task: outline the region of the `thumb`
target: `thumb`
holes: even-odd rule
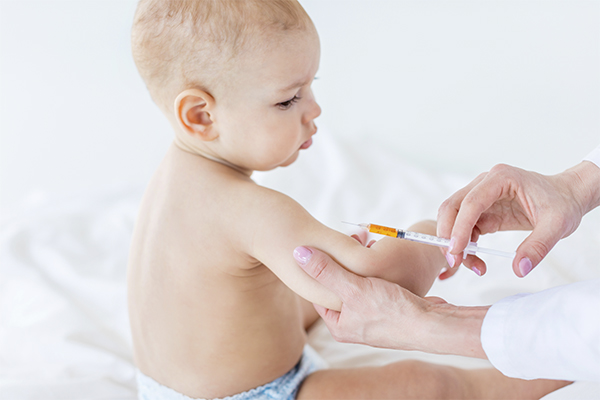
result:
[[[513,270],[517,276],[523,277],[530,273],[532,269],[536,267],[547,255],[550,251],[562,237],[564,233],[552,226],[549,222],[536,226],[532,232],[521,244],[517,249],[515,258],[513,261]]]
[[[309,275],[337,295],[344,302],[347,295],[358,287],[362,278],[348,271],[342,267],[328,255],[318,250],[302,246],[295,248],[293,255],[299,266]]]

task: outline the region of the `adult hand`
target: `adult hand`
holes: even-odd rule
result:
[[[513,265],[514,274],[522,277],[528,274],[548,253],[560,239],[568,236],[576,230],[584,214],[598,205],[600,194],[598,187],[600,180],[600,168],[589,162],[584,162],[558,175],[547,176],[506,165],[497,165],[487,173],[483,173],[468,185],[447,199],[439,208],[437,230],[438,236],[451,238],[453,246],[449,249],[451,269],[439,277],[443,279],[453,274],[461,261],[480,275],[486,273],[486,264],[476,256],[469,256],[463,261],[462,253],[469,241],[477,241],[480,235],[507,230],[533,230],[517,249]]]
[[[318,305],[313,305],[335,339],[341,342],[365,344],[378,347],[408,350],[417,350],[442,354],[456,354],[474,357],[485,357],[479,337],[483,320],[488,307],[455,307],[438,298],[422,298],[396,284],[377,278],[361,277],[346,270],[324,253],[318,250],[306,247],[299,247],[294,252],[294,256],[300,266],[312,277],[337,295],[342,301],[342,307],[340,312],[329,310]]]

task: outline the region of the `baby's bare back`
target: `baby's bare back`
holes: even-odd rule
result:
[[[225,167],[172,146],[149,185],[142,202],[132,242],[128,271],[129,308],[136,364],[140,370],[160,383],[191,397],[211,398],[232,395],[269,382],[284,374],[298,362],[306,339],[303,324],[299,298],[267,268],[249,256],[245,249],[252,242],[248,231],[239,224],[245,213],[252,213],[251,209],[244,208],[245,196],[256,196],[256,184]]]

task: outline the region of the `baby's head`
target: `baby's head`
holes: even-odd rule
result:
[[[135,62],[154,100],[170,121],[176,131],[176,143],[186,150],[218,158],[246,170],[266,170],[291,163],[296,159],[299,149],[308,147],[311,137],[316,131],[313,121],[320,113],[310,87],[318,67],[320,51],[318,37],[312,21],[296,0],[141,0],[136,11],[132,32],[132,49]]]

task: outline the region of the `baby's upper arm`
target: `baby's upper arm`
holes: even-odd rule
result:
[[[294,200],[280,193],[258,186],[259,192],[251,199],[251,213],[244,218],[249,225],[247,231],[253,233],[247,237],[247,253],[268,267],[284,283],[295,292],[307,300],[330,309],[340,310],[341,302],[339,298],[299,268],[292,256],[295,248],[299,246],[310,246],[321,250],[328,254],[342,266],[357,274],[382,278],[396,283],[419,295],[426,294],[445,261],[440,250],[417,243],[390,238],[383,238],[370,248],[365,247],[353,238],[327,227],[314,218]],[[435,233],[435,224],[425,227],[425,233]]]
[[[255,258],[266,266],[284,283],[295,292],[307,300],[331,309],[340,310],[341,302],[338,297],[304,272],[296,263],[292,255],[295,248],[299,246],[313,246],[331,254],[343,251],[353,252],[357,249],[365,249],[357,241],[320,223],[308,213],[305,209],[292,199],[280,193],[268,189],[260,188],[264,190],[249,209],[252,213],[248,222],[251,226],[252,234],[247,237],[249,241],[248,250],[251,256]]]

